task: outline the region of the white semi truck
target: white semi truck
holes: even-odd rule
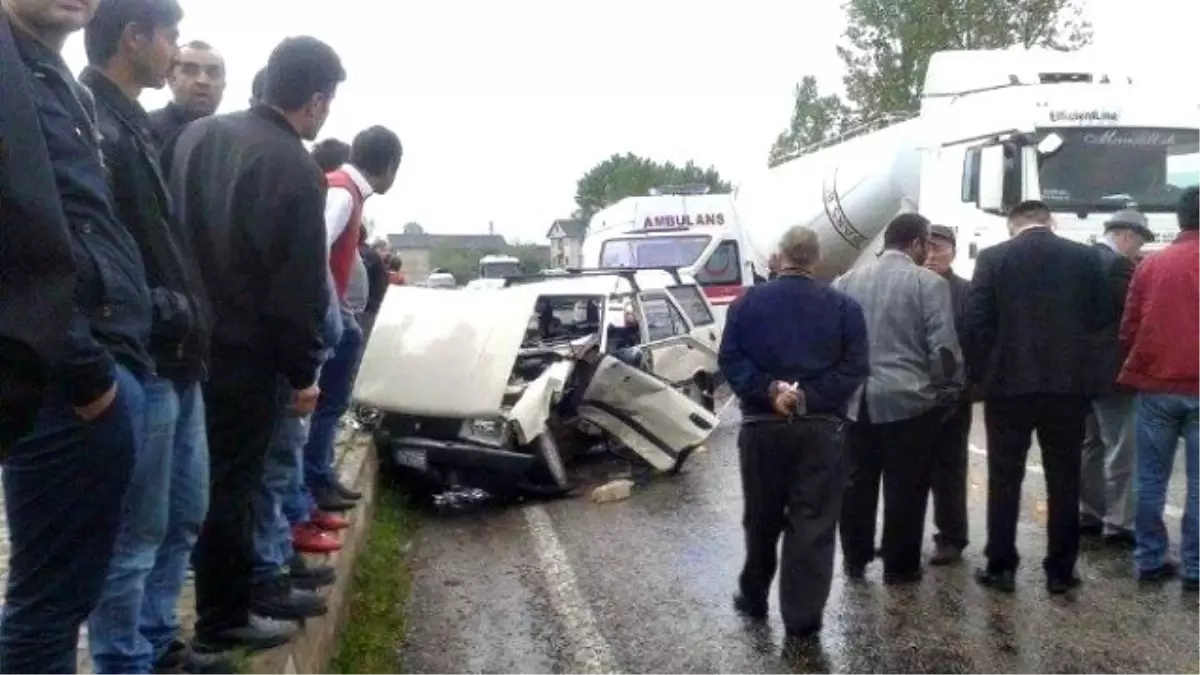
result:
[[[885,224],[900,211],[919,211],[934,222],[956,228],[959,244],[956,271],[969,278],[978,250],[1008,238],[1004,213],[1022,199],[1043,199],[1053,211],[1060,234],[1085,243],[1101,235],[1105,218],[1119,209],[1135,206],[1146,215],[1162,246],[1178,231],[1174,211],[1183,188],[1200,183],[1198,135],[1200,128],[1200,111],[1194,98],[1180,99],[1180,90],[1165,91],[1139,85],[1135,77],[1120,73],[1084,53],[1014,51],[946,51],[934,55],[927,70],[919,115],[887,117],[801,151],[787,161],[741,184],[736,195],[745,264],[763,275],[768,257],[788,227],[803,224],[819,232],[824,259],[821,275],[829,278],[878,253]]]

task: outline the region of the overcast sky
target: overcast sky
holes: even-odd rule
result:
[[[417,221],[434,233],[481,233],[494,220],[496,231],[512,239],[541,242],[552,220],[573,211],[576,180],[607,155],[629,151],[655,159],[712,164],[735,182],[763,165],[770,143],[789,119],[793,86],[804,74],[816,74],[824,87],[837,87],[842,71],[834,52],[844,22],[839,0],[742,0],[738,3],[691,0],[613,0],[588,2],[551,0],[181,0],[187,14],[181,27],[182,41],[200,38],[212,43],[226,56],[229,83],[222,112],[245,107],[252,77],[279,39],[305,33],[325,40],[339,52],[349,74],[322,135],[348,140],[365,125],[384,124],[400,134],[406,153],[395,189],[372,199],[367,208],[383,231],[398,231],[406,221]],[[1176,86],[1195,98],[1193,70],[1200,2],[1185,0],[1090,0],[1088,16],[1096,26],[1095,48],[1126,58],[1159,79],[1180,76]],[[77,69],[86,63],[78,35],[67,46],[67,61]],[[168,100],[166,90],[146,92],[142,102],[151,110]]]

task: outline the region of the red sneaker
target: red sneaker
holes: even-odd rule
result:
[[[320,530],[311,523],[297,526],[293,530],[293,547],[297,552],[317,554],[326,554],[338,551],[342,548],[341,542],[328,533]]]
[[[323,531],[333,532],[348,528],[350,524],[348,520],[344,517],[336,514],[323,512],[315,509],[310,516],[310,524],[316,528]]]

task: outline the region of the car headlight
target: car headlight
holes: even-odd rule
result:
[[[462,438],[480,443],[496,445],[504,445],[508,433],[506,421],[498,419],[470,419],[464,421],[460,434]]]

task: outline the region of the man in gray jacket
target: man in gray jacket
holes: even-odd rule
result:
[[[884,250],[876,261],[857,267],[836,280],[833,286],[858,301],[865,315],[870,347],[870,374],[863,388],[850,400],[850,479],[844,501],[840,528],[846,576],[861,580],[867,564],[875,557],[875,520],[881,478],[884,486],[884,527],[882,546],[885,584],[915,583],[921,579],[921,549],[933,456],[932,441],[941,421],[958,399],[962,388],[962,356],[954,324],[950,287],[944,278],[923,267],[930,237],[930,222],[920,214],[908,213],[895,217],[884,232]]]

